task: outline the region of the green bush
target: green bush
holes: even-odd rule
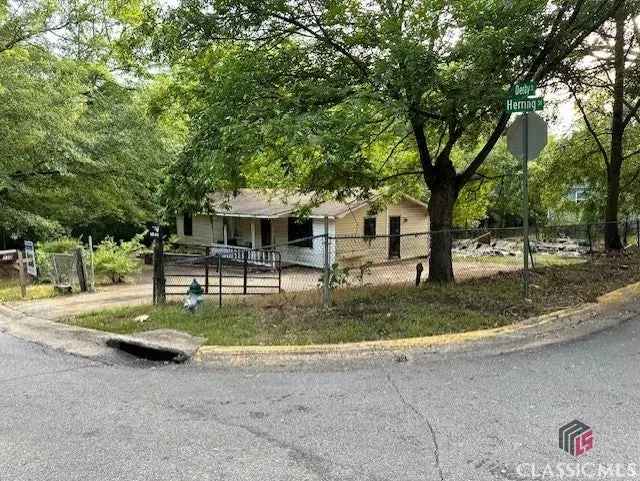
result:
[[[107,278],[112,283],[122,283],[128,275],[138,272],[141,268],[141,262],[134,256],[145,247],[141,244],[142,237],[141,233],[129,241],[118,243],[112,238],[108,237],[99,244],[94,254],[94,268],[97,277]]]

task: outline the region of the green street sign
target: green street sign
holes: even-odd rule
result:
[[[514,98],[522,99],[534,96],[536,92],[537,87],[536,83],[532,81],[528,81],[523,83],[517,84],[513,87],[511,92],[511,97]]]
[[[536,97],[532,98],[510,98],[506,100],[505,108],[507,112],[511,113],[520,112],[529,112],[543,110],[544,108],[544,98],[540,97]]]

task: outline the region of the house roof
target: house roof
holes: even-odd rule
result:
[[[310,218],[341,218],[353,211],[368,205],[371,201],[363,200],[343,201],[329,200],[313,206],[313,196],[309,194],[287,194],[283,191],[248,189],[240,189],[235,196],[221,193],[209,194],[209,201],[217,215],[225,216],[267,218],[287,217],[295,211],[308,205],[312,205],[309,214]],[[409,200],[426,208],[425,204],[408,196],[403,196]]]

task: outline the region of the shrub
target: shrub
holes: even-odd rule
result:
[[[118,243],[110,237],[105,238],[96,249],[94,256],[94,268],[97,276],[106,277],[114,284],[124,282],[126,276],[139,271],[141,267],[140,261],[135,258],[135,254],[145,248],[141,243],[143,235],[139,234],[129,241]]]
[[[331,267],[329,273],[329,288],[334,289],[342,287],[346,287],[350,285],[349,276],[350,271],[348,267],[341,267],[338,263],[334,263]],[[318,286],[323,288],[325,280],[324,274],[320,276],[318,282]]]

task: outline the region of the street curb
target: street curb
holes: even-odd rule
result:
[[[425,337],[337,344],[254,346],[201,346],[187,352],[196,362],[229,366],[261,366],[338,361],[381,359],[385,360],[406,361],[409,354],[412,358],[459,352],[490,353],[505,353],[576,340],[616,326],[640,314],[640,282],[613,291],[598,298],[598,302],[565,309],[497,328]],[[107,332],[60,323],[28,315],[0,303],[0,331],[19,338],[60,351],[91,358],[109,355],[113,351],[107,344],[108,340],[122,338],[141,345],[149,345],[153,340],[145,338],[144,332],[134,336],[120,336]],[[164,349],[171,349],[170,342],[162,344]]]
[[[195,354],[194,361],[230,365],[268,365],[292,362],[314,362],[325,359],[343,360],[375,358],[406,359],[406,354],[439,354],[477,350],[499,352],[510,352],[535,347],[576,340],[616,326],[640,314],[640,282],[616,290],[599,297],[596,303],[590,303],[534,317],[512,324],[496,328],[459,333],[403,339],[333,344],[254,346],[201,346]]]

